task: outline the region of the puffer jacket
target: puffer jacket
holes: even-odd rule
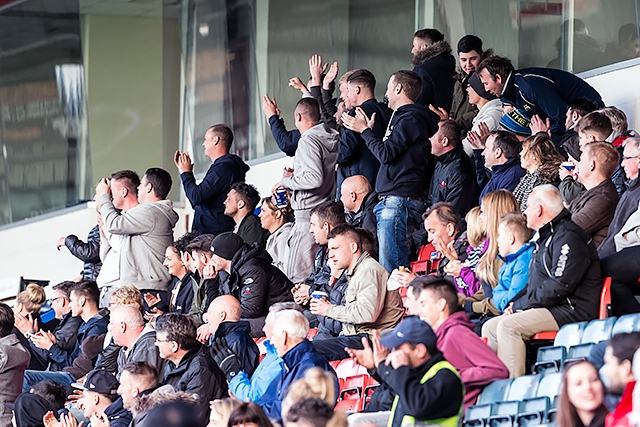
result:
[[[65,245],[72,255],[84,262],[83,271],[83,280],[93,280],[95,281],[100,271],[102,264],[100,257],[100,242],[101,238],[98,224],[92,228],[88,234],[86,243],[82,241],[75,235],[68,235],[65,239]]]
[[[330,293],[330,288],[328,284],[331,277],[331,271],[328,265],[328,250],[327,245],[321,245],[316,252],[314,259],[314,267],[309,277],[305,281],[305,285],[310,286],[309,290],[309,294],[315,291],[322,291]]]
[[[473,161],[464,152],[460,144],[452,150],[436,158],[434,173],[431,180],[427,205],[432,205],[439,202],[447,202],[453,204],[459,213],[464,217],[471,208],[477,205],[477,200],[479,192]]]
[[[527,285],[529,278],[529,268],[534,248],[533,243],[527,241],[518,251],[503,258],[504,263],[500,269],[498,279],[498,283],[492,292],[492,298],[494,304],[502,313],[510,301]]]
[[[613,219],[616,206],[619,200],[619,196],[615,186],[610,179],[606,179],[601,183],[583,193],[574,200],[569,207],[571,214],[571,220],[589,234],[593,239],[597,248],[607,236],[609,225]]]
[[[448,43],[444,41],[440,41],[432,44],[413,58],[413,71],[419,75],[422,83],[422,90],[415,102],[420,105],[427,107],[431,104],[435,107],[439,107],[443,108],[447,111],[451,111],[453,96],[456,71],[456,61],[454,57],[451,53],[451,49]]]
[[[244,321],[231,322],[229,321],[223,321],[218,327],[215,333],[209,339],[209,346],[211,347],[215,339],[224,337],[229,347],[234,354],[238,356],[243,371],[250,377],[253,375],[254,371],[258,364],[260,359],[260,351],[250,334],[250,326],[248,322]]]
[[[329,282],[328,287],[330,288],[329,297],[329,303],[336,305],[345,305],[345,298],[344,298],[347,287],[349,283],[346,272],[344,272],[337,279],[333,280],[333,283]],[[342,323],[329,317],[322,316],[318,316],[318,334],[315,336],[319,339],[339,336],[342,331]]]
[[[220,369],[212,358],[207,347],[197,343],[192,349],[188,351],[177,366],[173,362],[169,361],[165,364],[162,383],[173,386],[176,391],[183,391],[198,394],[198,399],[196,409],[201,425],[206,425],[209,411],[209,401],[219,399],[227,396],[228,392],[226,378],[224,373]]]
[[[513,307],[514,312],[534,308],[548,308],[560,328],[565,324],[595,319],[598,314],[599,297],[602,287],[602,281],[600,264],[593,240],[587,233],[570,220],[570,212],[564,210],[538,231],[538,238],[530,266],[529,285],[514,298]]]
[[[229,275],[221,285],[221,294],[235,296],[241,303],[243,319],[263,317],[267,315],[268,308],[274,304],[280,302],[293,301],[291,290],[294,285],[278,268],[272,265],[272,259],[258,243],[251,246],[244,245],[234,256],[231,262]]]

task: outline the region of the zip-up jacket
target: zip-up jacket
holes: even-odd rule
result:
[[[60,369],[72,365],[74,359],[80,355],[82,343],[88,336],[106,334],[109,321],[109,310],[103,309],[87,321],[81,324],[77,332],[77,340],[72,352],[66,352],[55,343],[49,350],[48,355],[49,361],[56,363]]]
[[[514,312],[533,308],[548,308],[560,328],[565,324],[595,319],[598,314],[599,297],[602,287],[600,264],[593,240],[587,233],[570,220],[570,212],[564,210],[538,231],[538,237],[530,266],[528,285],[514,299],[513,308]]]
[[[438,202],[447,202],[453,204],[462,217],[473,207],[477,205],[477,196],[479,192],[475,170],[473,162],[470,158],[463,150],[460,144],[452,150],[436,158],[434,173],[431,180],[427,204],[430,206]]]
[[[627,190],[621,197],[616,208],[613,219],[609,225],[607,236],[598,248],[598,253],[601,258],[615,254],[616,250],[614,237],[622,228],[628,219],[638,208],[640,201],[640,177],[626,183]]]
[[[508,304],[520,291],[526,287],[529,279],[529,268],[535,245],[531,242],[526,242],[518,251],[503,258],[504,263],[500,269],[498,278],[498,282],[492,293],[492,297],[495,307],[503,313]]]
[[[481,201],[484,196],[490,192],[500,189],[505,189],[512,192],[516,187],[526,172],[521,166],[519,157],[515,157],[507,160],[504,164],[492,166],[492,174],[490,179],[481,191],[479,200]]]
[[[225,321],[220,324],[214,335],[209,338],[209,347],[213,344],[214,339],[224,337],[231,351],[237,356],[240,361],[242,369],[248,376],[252,376],[259,362],[260,354],[258,347],[251,337],[250,332],[250,326],[248,322],[244,321],[231,322]]]

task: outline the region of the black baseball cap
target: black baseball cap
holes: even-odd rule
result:
[[[103,369],[95,369],[88,373],[83,384],[77,383],[72,383],[71,386],[78,389],[94,392],[105,395],[115,395],[119,386],[119,383],[115,376],[109,372]]]

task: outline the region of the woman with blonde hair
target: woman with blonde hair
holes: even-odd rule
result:
[[[210,402],[210,415],[207,427],[226,427],[229,421],[230,415],[235,409],[241,405],[241,401],[231,398],[226,398],[222,399],[217,399]]]
[[[497,236],[500,219],[505,215],[512,212],[520,212],[519,204],[513,194],[507,190],[501,189],[486,194],[481,201],[481,212],[480,219],[483,225],[488,243],[485,253],[480,258],[475,270],[475,275],[481,285],[479,291],[472,297],[465,300],[464,306],[466,311],[482,316],[491,316],[501,314],[491,301],[492,290],[498,284],[498,274],[503,262],[498,256]]]
[[[335,404],[336,394],[334,377],[332,375],[318,367],[314,367],[306,371],[304,377],[292,383],[289,388],[282,402],[282,419],[286,424],[286,415],[290,407],[295,403],[303,399],[312,398],[319,398],[324,400],[333,407]]]
[[[563,160],[562,156],[557,151],[553,142],[546,133],[540,132],[524,140],[522,146],[522,150],[520,158],[522,168],[526,170],[526,174],[520,180],[513,193],[520,206],[520,211],[525,212],[527,200],[532,190],[537,186],[544,184],[550,184],[559,185],[560,181],[559,174],[559,168]]]

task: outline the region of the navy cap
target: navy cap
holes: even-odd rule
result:
[[[431,327],[417,316],[409,316],[404,319],[397,327],[393,329],[386,335],[381,338],[381,344],[389,349],[393,349],[398,347],[405,343],[416,344],[424,344],[429,350],[436,347],[437,338]]]
[[[115,376],[109,372],[103,369],[95,369],[88,373],[83,384],[77,383],[71,383],[72,387],[105,395],[115,395],[119,386],[119,383]]]

